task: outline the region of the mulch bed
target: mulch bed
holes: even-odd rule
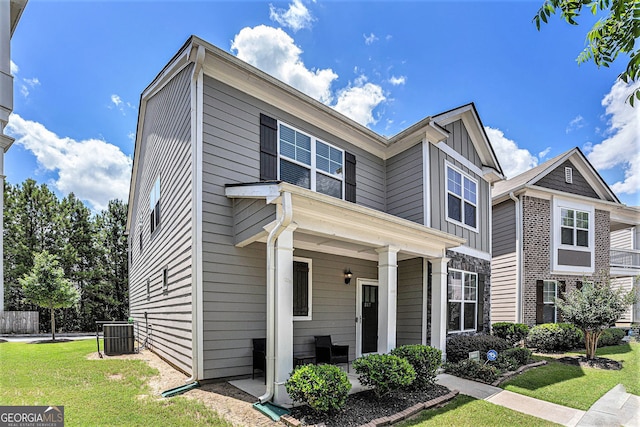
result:
[[[619,370],[623,367],[621,362],[605,358],[596,357],[595,359],[588,359],[584,356],[569,357],[567,356],[556,359],[559,362],[575,366],[586,367],[609,370]]]
[[[49,339],[45,340],[38,340],[29,342],[28,344],[44,344],[61,343],[73,341],[70,339],[58,338],[60,339],[53,340]]]
[[[398,391],[380,400],[376,399],[375,394],[370,390],[354,394],[348,396],[346,405],[343,410],[327,415],[319,414],[307,405],[292,408],[291,413],[292,417],[302,422],[303,425],[323,425],[329,427],[350,427],[360,426],[374,420],[395,415],[404,411],[411,407],[449,394],[451,390],[439,385],[434,385],[429,391]]]

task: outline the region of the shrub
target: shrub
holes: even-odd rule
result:
[[[526,365],[531,357],[532,353],[531,349],[525,348],[513,348],[505,350],[502,354],[505,358],[506,357],[512,358],[516,360],[519,366]]]
[[[457,335],[450,338],[447,342],[446,348],[447,350],[447,360],[451,362],[457,362],[468,358],[469,352],[480,351],[481,358],[484,358],[486,354],[490,349],[494,349],[499,353],[511,347],[507,341],[501,338],[489,335],[475,335],[471,336],[461,335]]]
[[[442,359],[442,354],[441,350],[425,345],[404,345],[391,350],[391,354],[406,359],[414,369],[416,374],[416,378],[412,385],[414,389],[425,390],[434,384],[437,370],[440,367]]]
[[[527,345],[535,348],[539,351],[547,352],[554,351],[564,351],[573,349],[581,345],[583,341],[583,333],[573,325],[568,323],[548,323],[534,326],[530,331],[527,340]]]
[[[338,367],[333,365],[304,365],[295,369],[285,384],[286,390],[292,400],[301,403],[305,403],[315,410],[321,412],[327,412],[341,409],[345,406],[348,393],[351,388],[351,384],[348,379],[347,374]]]
[[[518,345],[518,343],[526,338],[529,332],[529,327],[525,324],[519,323],[503,322],[499,322],[492,325],[493,335],[500,338],[505,339],[512,346]]]
[[[364,385],[373,387],[374,392],[378,398],[380,398],[401,387],[409,386],[416,379],[416,372],[409,362],[405,359],[394,355],[386,354],[375,354],[360,357],[353,362],[353,367],[358,375],[360,383]]]
[[[444,365],[445,372],[455,376],[479,381],[490,384],[498,378],[500,374],[499,370],[494,366],[469,359],[465,359],[453,363],[449,362]]]
[[[494,366],[501,372],[508,371],[514,371],[520,366],[518,362],[515,358],[508,356],[501,352],[495,362],[489,362]]]
[[[625,334],[624,330],[617,328],[608,328],[603,331],[600,336],[598,340],[597,346],[599,347],[619,345],[626,334]]]

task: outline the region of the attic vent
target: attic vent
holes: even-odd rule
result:
[[[570,167],[565,167],[565,182],[569,184],[573,184],[572,168]]]

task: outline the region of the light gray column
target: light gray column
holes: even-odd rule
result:
[[[293,239],[293,233],[296,227],[290,226],[281,233],[276,242],[275,251],[276,255],[276,285],[275,306],[275,376],[274,401],[279,404],[289,404],[291,401],[285,389],[284,384],[293,368]]]
[[[446,346],[447,324],[447,265],[450,259],[445,257],[436,259],[432,259],[432,290],[431,313],[431,346],[436,348],[442,350],[443,360],[446,360]]]
[[[378,353],[386,353],[396,347],[397,294],[397,254],[400,249],[388,246],[383,248],[376,249],[379,255],[378,268],[379,294],[378,346]]]

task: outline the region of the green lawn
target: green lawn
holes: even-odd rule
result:
[[[49,344],[0,343],[0,405],[44,405],[65,406],[65,425],[136,426],[226,426],[230,425],[201,403],[181,396],[165,399],[150,395],[151,391],[147,385],[147,380],[158,373],[144,362],[137,360],[87,360],[86,355],[97,350],[95,340],[82,340],[72,342]]]
[[[628,392],[640,396],[640,343],[634,343],[598,349],[597,356],[617,360],[623,362],[623,369],[618,371],[576,367],[560,363],[551,358],[543,358],[549,361],[548,365],[530,370],[501,385],[504,389],[543,400],[578,409],[587,410],[601,397],[614,386],[622,383]]]
[[[442,408],[426,410],[422,412],[415,418],[399,424],[400,427],[420,426],[418,427],[463,426],[475,427],[486,426],[516,426],[521,427],[558,426],[556,424],[500,406],[492,404],[483,400],[478,400],[466,395],[459,395]]]

